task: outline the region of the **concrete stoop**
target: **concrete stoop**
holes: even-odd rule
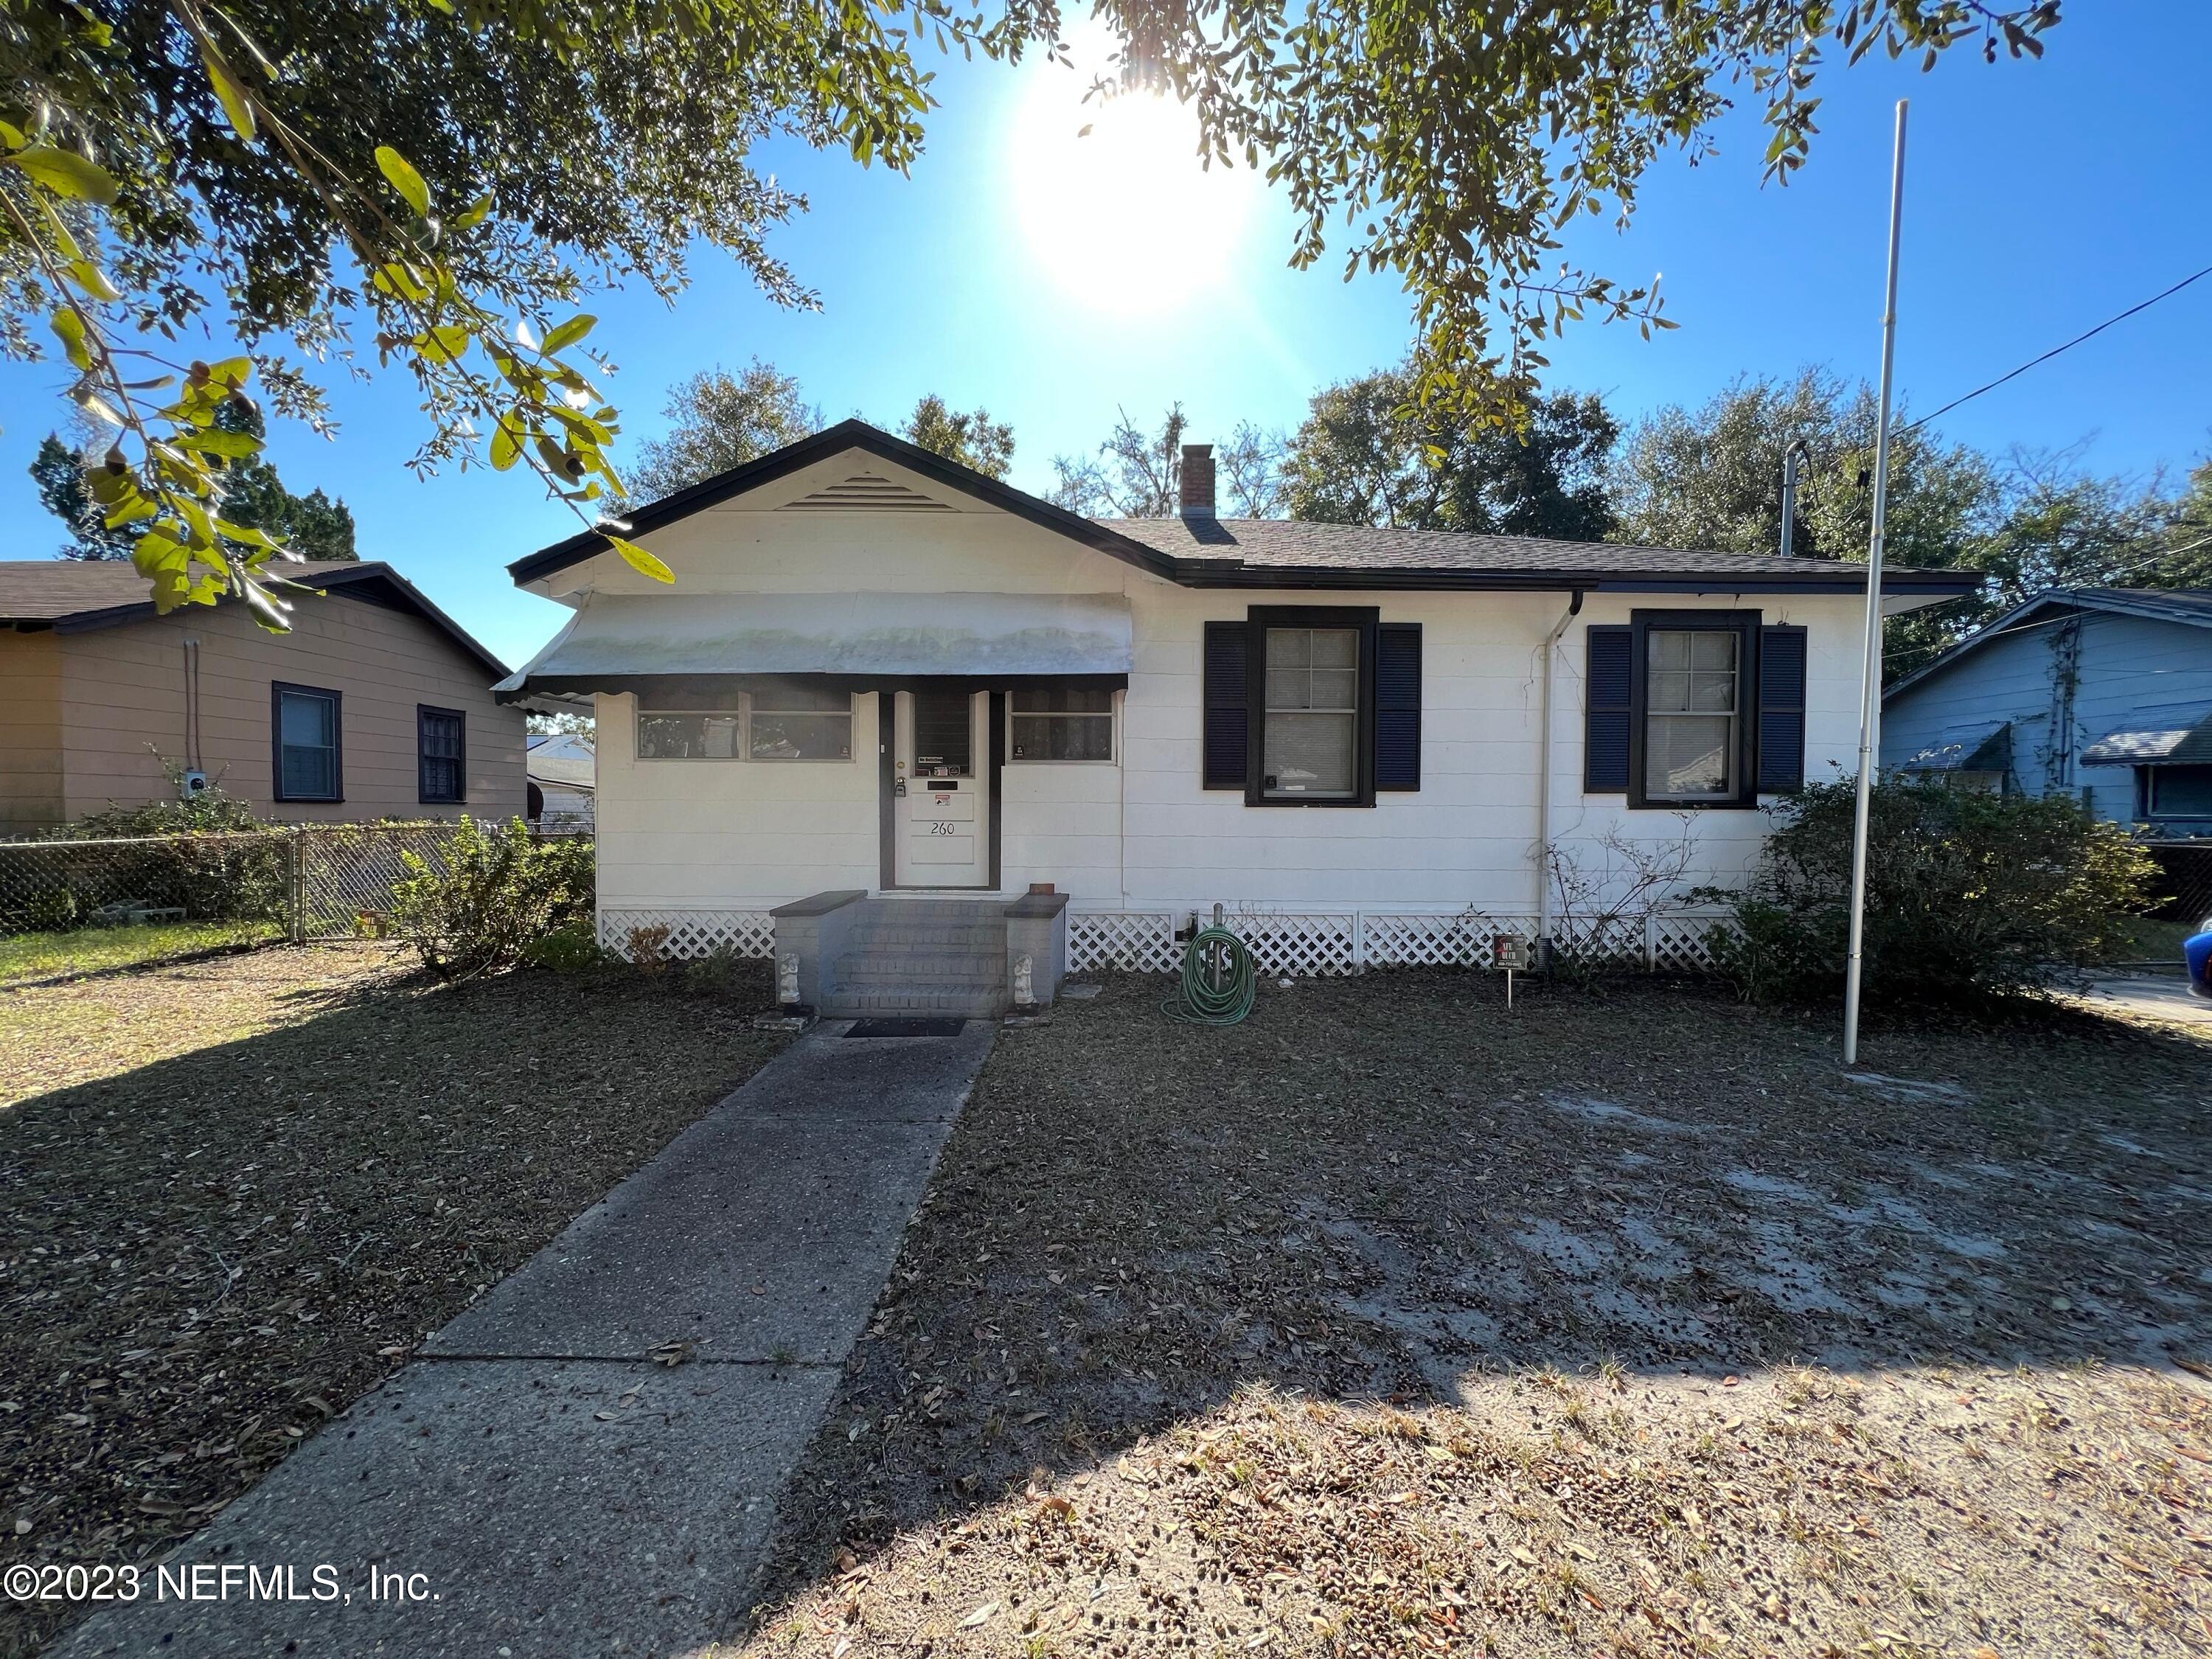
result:
[[[993,1019],[1014,1009],[1049,1006],[1065,971],[1066,896],[1034,895],[1016,900],[872,896],[854,890],[823,893],[774,911],[780,1002],[813,1008],[825,1017],[909,1016]]]

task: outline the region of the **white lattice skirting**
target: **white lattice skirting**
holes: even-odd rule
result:
[[[607,909],[599,913],[599,938],[601,947],[630,961],[648,950],[664,960],[703,957],[720,947],[731,946],[739,957],[766,959],[772,955],[773,926],[769,912],[675,909]]]
[[[1534,915],[1494,915],[1474,912],[1294,911],[1230,907],[1224,922],[1248,943],[1262,973],[1276,976],[1308,977],[1358,973],[1370,968],[1488,965],[1498,934],[1534,939],[1539,922]],[[664,959],[695,959],[726,945],[745,957],[767,959],[773,954],[773,924],[767,911],[609,908],[599,915],[601,946],[629,960],[647,948]],[[1069,916],[1068,969],[1169,973],[1179,968],[1182,952],[1174,935],[1194,915],[1210,920],[1209,903],[1152,910],[1072,910]],[[1601,928],[1553,924],[1561,945],[1620,967],[1667,972],[1704,972],[1713,967],[1707,937],[1720,918],[1713,914],[1676,914],[1617,920]]]
[[[1263,974],[1292,977],[1353,974],[1369,968],[1487,965],[1500,933],[1534,940],[1539,920],[1532,915],[1496,915],[1476,912],[1281,911],[1259,907],[1226,907],[1224,924],[1246,941]],[[1614,920],[1601,927],[1554,923],[1554,937],[1562,946],[1618,966],[1672,972],[1708,972],[1713,965],[1707,937],[1722,918],[1703,912]],[[1175,971],[1182,957],[1174,933],[1195,915],[1210,921],[1211,903],[1157,910],[1070,911],[1068,970]]]

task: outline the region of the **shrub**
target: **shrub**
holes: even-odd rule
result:
[[[558,973],[580,973],[606,964],[610,955],[598,945],[593,922],[587,917],[572,920],[553,927],[524,946],[521,957],[527,965]]]
[[[418,952],[426,966],[444,980],[461,980],[514,966],[527,949],[556,930],[590,916],[593,899],[590,854],[564,843],[538,842],[519,817],[495,828],[465,817],[441,850],[436,866],[410,849],[399,854],[404,874],[393,888],[392,927]]]
[[[2096,820],[2071,797],[2002,795],[1956,790],[1938,780],[1880,781],[1872,791],[1863,948],[1867,998],[1893,1003],[1970,1004],[2043,984],[2056,965],[2094,960],[2110,949],[2115,920],[2142,904],[2156,866],[2118,827]],[[1769,809],[1778,821],[1752,882],[1741,893],[1705,890],[1692,896],[1730,903],[1737,927],[1716,930],[1711,943],[1718,966],[1747,1000],[1765,1001],[1830,997],[1841,988],[1846,963],[1855,784],[1850,780],[1808,786]]]
[[[751,963],[739,953],[734,944],[718,944],[703,955],[683,963],[682,973],[684,988],[692,994],[727,996],[747,986],[754,976]]]

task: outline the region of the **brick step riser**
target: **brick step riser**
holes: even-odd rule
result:
[[[943,1017],[969,1018],[995,1018],[1006,1013],[1011,1005],[1004,996],[965,998],[935,995],[885,995],[864,997],[828,996],[821,1012],[830,1018],[915,1017]]]
[[[917,983],[949,976],[964,981],[1004,981],[1007,975],[1004,956],[916,958],[898,953],[869,954],[851,953],[840,958],[828,976],[838,982],[860,979],[879,979]]]

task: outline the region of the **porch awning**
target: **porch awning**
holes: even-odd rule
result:
[[[1956,727],[1943,732],[1936,739],[1905,759],[1897,769],[1916,773],[2008,770],[2010,758],[2010,722],[1996,721]]]
[[[1128,599],[1119,594],[902,593],[766,594],[687,593],[680,588],[665,594],[592,595],[565,629],[523,668],[495,688],[503,699],[554,691],[621,691],[679,678],[828,676],[855,684],[958,679],[998,683],[1077,678],[1125,683],[1133,662],[1133,629]]]
[[[2212,763],[2212,705],[2194,703],[2154,707],[2142,710],[2127,725],[2106,733],[2081,752],[2082,763],[2109,765],[2182,764]]]

